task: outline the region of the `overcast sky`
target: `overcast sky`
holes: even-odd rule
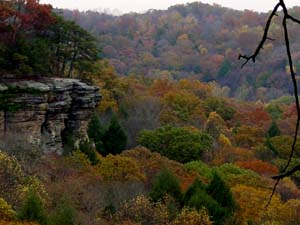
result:
[[[170,6],[177,4],[181,4],[190,2],[194,2],[196,0],[41,0],[40,3],[48,3],[53,5],[53,7],[74,9],[85,10],[102,10],[109,9],[110,11],[117,10],[122,13],[135,12],[144,12],[150,9],[166,9]],[[274,5],[279,1],[277,0],[203,0],[200,2],[212,4],[216,3],[220,5],[241,10],[245,9],[249,9],[257,11],[264,12],[272,9]],[[300,0],[285,0],[286,4],[290,7],[296,5],[300,5]]]

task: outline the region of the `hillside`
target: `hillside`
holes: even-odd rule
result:
[[[243,225],[299,225],[300,197],[300,176],[297,172],[280,180],[271,199],[271,194],[276,182],[272,177],[300,164],[300,138],[293,139],[298,112],[292,96],[283,94],[290,94],[289,79],[278,23],[272,26],[272,36],[278,41],[266,44],[263,55],[255,65],[250,64],[242,70],[236,58],[239,52],[252,52],[260,36],[266,15],[247,11],[243,12],[197,3],[173,7],[165,11],[152,11],[145,14],[134,14],[117,17],[91,12],[82,13],[65,10],[65,17],[75,19],[75,22],[64,19],[49,5],[41,4],[38,0],[12,1],[0,1],[0,203],[0,225]],[[297,64],[297,28],[290,26],[293,56]],[[294,142],[294,154],[289,156]],[[290,13],[294,13],[299,9],[293,8]],[[92,34],[74,22],[90,30]]]
[[[285,50],[282,40],[281,19],[275,19],[275,24],[271,26],[270,35],[276,41],[269,41],[255,65],[251,64],[241,70],[241,62],[237,60],[239,53],[248,54],[252,53],[261,37],[267,14],[250,11],[238,11],[216,5],[209,5],[196,2],[191,4],[173,6],[166,10],[155,10],[142,14],[129,14],[118,17],[90,11],[82,12],[64,10],[64,17],[72,19],[97,36],[99,46],[102,48],[102,56],[109,59],[119,74],[124,75],[132,74],[150,77],[171,77],[175,79],[191,77],[207,82],[215,80],[222,86],[228,86],[230,90],[230,96],[251,100],[276,98],[283,95],[292,93],[292,87],[289,78],[286,73],[286,65]],[[295,62],[299,62],[300,54],[300,45],[298,41],[300,30],[296,25],[289,26],[291,34],[291,43]],[[300,8],[291,8],[291,14],[300,15]],[[296,70],[300,70],[300,63],[295,63]]]

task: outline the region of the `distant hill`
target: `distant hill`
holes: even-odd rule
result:
[[[216,80],[220,85],[230,87],[232,96],[249,100],[256,100],[261,94],[270,99],[292,93],[292,86],[286,70],[287,62],[285,54],[285,47],[282,41],[282,33],[280,15],[275,19],[270,31],[270,37],[277,40],[268,42],[262,53],[255,64],[249,63],[244,69],[240,68],[242,62],[237,60],[239,53],[249,54],[254,51],[261,37],[268,14],[249,11],[239,11],[215,5],[210,5],[197,2],[188,4],[172,6],[167,10],[151,10],[144,14],[128,14],[121,16],[112,16],[91,11],[83,12],[64,10],[63,13],[66,18],[74,20],[83,27],[96,35],[102,51],[102,56],[109,59],[120,75],[128,75],[132,74],[151,77],[168,76],[175,79],[185,77],[196,78],[206,82]],[[295,25],[289,26],[291,38],[291,43],[296,70],[300,71],[300,27]],[[300,16],[300,7],[291,8],[291,13]]]

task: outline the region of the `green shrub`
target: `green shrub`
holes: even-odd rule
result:
[[[153,130],[145,130],[140,132],[138,138],[138,142],[142,145],[148,148],[153,151],[158,152],[162,155],[167,157],[170,159],[175,160],[179,162],[184,163],[200,159],[202,151],[209,150],[212,148],[212,138],[208,134],[201,132],[197,130],[184,127],[178,127],[166,126]]]
[[[75,218],[74,220],[75,215],[75,211],[73,207],[71,207],[69,203],[65,200],[64,199],[57,209],[51,219],[50,224],[53,225],[74,225],[75,223]]]
[[[104,152],[104,148],[102,140],[105,132],[105,128],[102,125],[97,115],[94,113],[88,125],[88,130],[87,130],[89,138],[94,142],[97,150],[100,153]]]
[[[156,176],[153,181],[152,190],[151,188],[150,195],[151,199],[156,202],[159,201],[163,200],[163,198],[167,195],[169,195],[179,202],[181,202],[182,199],[182,195],[178,179],[167,169],[166,168],[162,170],[156,175]]]
[[[114,115],[113,115],[109,126],[102,139],[105,151],[104,155],[113,154],[118,154],[122,152],[126,148],[127,144],[127,138],[126,134],[123,129],[120,125],[118,120],[116,116]]]
[[[198,174],[205,177],[206,178],[211,179],[212,177],[212,168],[211,168],[206,164],[200,160],[196,161],[192,161],[183,165],[190,171],[194,171],[198,172]]]
[[[18,213],[18,218],[21,220],[34,222],[38,222],[42,225],[48,224],[47,223],[47,219],[45,215],[43,203],[42,201],[35,190],[31,189],[32,190],[29,190],[25,198],[25,200],[23,204]]]
[[[87,155],[87,156],[90,161],[92,165],[95,165],[99,163],[99,159],[98,161],[96,153],[93,147],[93,143],[87,140],[85,140],[80,142],[79,147],[80,151],[86,155]]]

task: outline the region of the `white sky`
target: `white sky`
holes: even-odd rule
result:
[[[40,3],[47,3],[52,4],[53,7],[74,9],[85,10],[105,10],[107,9],[111,11],[117,10],[122,13],[133,12],[144,12],[150,9],[166,9],[170,6],[177,4],[180,4],[197,1],[195,0],[41,0]],[[201,2],[211,4],[216,3],[220,5],[240,10],[247,9],[262,12],[270,11],[279,0],[201,0]],[[300,0],[284,0],[289,8],[296,5],[300,6]]]

